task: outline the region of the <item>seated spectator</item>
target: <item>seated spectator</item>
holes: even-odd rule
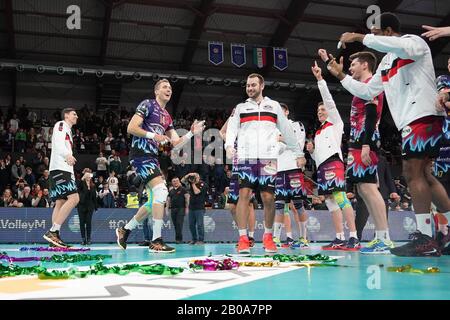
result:
[[[44,156],[42,152],[37,152],[33,157],[31,160],[31,165],[34,173],[37,173],[39,168],[39,166],[43,164],[43,160]]]
[[[401,209],[404,211],[411,211],[411,209],[410,205],[408,201],[403,201],[401,205]]]
[[[30,128],[30,129],[27,134],[26,148],[27,150],[31,150],[35,148],[35,144],[37,143],[37,136],[35,132],[34,128]]]
[[[5,159],[0,159],[0,193],[4,191],[7,185],[11,183],[10,179],[11,173],[10,175],[11,170],[8,170],[8,169],[4,160]]]
[[[117,177],[115,175],[115,171],[111,171],[109,178],[107,180],[108,185],[109,183],[109,188],[114,194],[114,196],[118,196],[117,195],[119,191],[119,181]]]
[[[106,208],[115,208],[115,198],[113,193],[109,188],[108,182],[103,184],[103,189],[100,191],[98,196],[99,196],[101,207]]]
[[[45,142],[43,137],[39,137],[41,138],[37,138],[37,142],[35,144],[35,148],[36,150],[40,150],[45,146]]]
[[[106,178],[107,176],[107,170],[108,160],[104,156],[103,152],[100,152],[98,157],[96,158],[97,170],[97,176],[103,176],[103,178]]]
[[[38,176],[42,176],[45,170],[49,170],[49,159],[48,157],[44,157],[43,159],[43,163],[40,165],[39,165],[37,173]]]
[[[19,179],[13,187],[13,189],[14,195],[18,198],[20,198],[21,197],[26,185],[26,183],[24,179]]]
[[[44,188],[45,189],[49,189],[49,170],[44,170],[43,175],[39,178],[38,183],[43,191]]]
[[[32,200],[31,189],[29,186],[25,186],[23,193],[18,197],[18,201],[23,204],[23,207],[32,207]]]
[[[114,142],[115,138],[114,140],[113,136],[111,132],[108,132],[107,136],[104,141],[105,148],[104,146],[105,153],[109,155],[111,153],[112,147],[111,147]]]
[[[123,171],[122,168],[122,164],[120,158],[116,153],[113,158],[109,163],[109,172],[113,172],[114,171],[118,177]]]
[[[123,156],[127,155],[127,143],[125,137],[121,134],[123,133],[119,133],[118,139],[116,139],[115,145],[115,149],[116,149],[119,155]]]
[[[15,151],[20,153],[24,153],[26,149],[26,144],[27,138],[26,133],[25,133],[23,128],[21,128],[16,132],[15,137]]]
[[[32,172],[32,168],[30,167],[26,167],[26,173],[24,177],[24,179],[29,186],[33,186],[36,182],[36,179],[33,173]]]
[[[19,179],[23,179],[25,177],[26,171],[24,166],[19,159],[17,159],[11,168],[11,179],[13,183],[16,183]]]
[[[39,184],[35,184],[33,188],[33,192],[32,203],[32,207],[43,208],[49,208],[50,206],[50,202],[49,198],[48,189],[41,190],[41,188]]]
[[[95,180],[96,188],[97,192],[100,192],[103,188],[103,184],[106,182],[103,176],[99,175],[101,176],[97,176],[97,178]]]
[[[8,207],[12,206],[14,199],[12,195],[12,191],[9,189],[5,189],[1,198],[0,199],[0,207]]]
[[[229,187],[225,187],[224,192],[220,194],[217,203],[218,201],[218,209],[225,209],[228,207],[227,204],[229,193]]]

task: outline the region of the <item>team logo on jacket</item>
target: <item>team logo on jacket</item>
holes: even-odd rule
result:
[[[349,153],[348,156],[347,160],[347,164],[349,165],[354,162],[355,158],[354,160],[354,157],[352,153]]]
[[[266,165],[265,165],[263,169],[266,173],[270,175],[274,175],[277,174],[277,169],[275,165],[270,162]]]
[[[408,136],[412,131],[412,128],[409,126],[405,126],[407,127],[403,128],[402,133],[402,137],[404,138]]]
[[[269,105],[267,105],[262,108],[265,110],[267,110],[272,111],[273,109],[273,107]]]
[[[297,188],[301,187],[301,182],[300,180],[296,178],[297,179],[291,179],[290,182],[290,186],[293,188]]]
[[[327,180],[331,180],[335,178],[336,176],[336,174],[334,172],[330,171],[326,172],[325,173],[325,179]]]

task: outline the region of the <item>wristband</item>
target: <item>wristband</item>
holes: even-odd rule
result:
[[[188,140],[192,138],[194,136],[192,132],[193,131],[189,131],[186,135],[185,133],[185,136]]]
[[[154,138],[156,134],[152,132],[147,132],[145,137],[149,139],[153,139]]]

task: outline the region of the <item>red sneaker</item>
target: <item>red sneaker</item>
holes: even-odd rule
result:
[[[250,242],[247,236],[240,236],[237,248],[238,253],[241,254],[246,254],[250,253]]]
[[[276,253],[277,251],[277,247],[274,241],[273,242],[273,238],[272,234],[266,233],[263,236],[263,246],[265,250],[266,253]]]

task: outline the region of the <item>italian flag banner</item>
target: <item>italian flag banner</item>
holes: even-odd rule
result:
[[[254,48],[253,49],[253,63],[256,67],[261,69],[261,68],[265,67],[267,63],[267,59],[266,48],[256,47]]]

